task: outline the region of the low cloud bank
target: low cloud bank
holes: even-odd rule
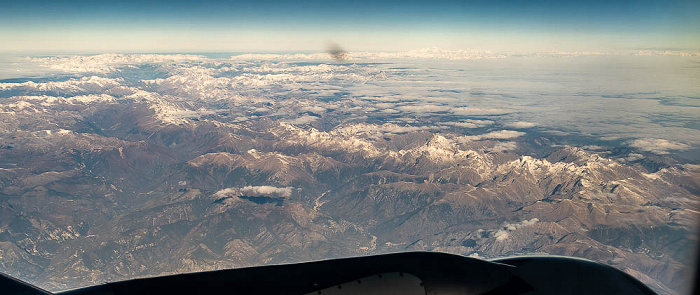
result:
[[[663,139],[643,138],[645,139],[639,139],[633,140],[630,144],[630,146],[637,148],[641,150],[653,153],[660,154],[668,154],[670,150],[686,150],[691,148],[689,145],[682,143],[667,140]]]

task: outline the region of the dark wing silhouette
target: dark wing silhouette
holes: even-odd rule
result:
[[[58,293],[68,295],[114,295],[167,294],[171,295],[188,294],[402,294],[408,295],[429,294],[655,294],[650,289],[630,276],[614,268],[586,260],[561,257],[519,257],[489,261],[442,253],[415,252],[330,260],[293,264],[266,266],[146,278],[110,283]],[[7,294],[48,294],[35,288],[26,293],[18,288],[18,293]],[[4,282],[0,282],[0,290],[4,289]]]

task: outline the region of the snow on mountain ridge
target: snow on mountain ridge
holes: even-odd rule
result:
[[[123,84],[123,78],[108,78],[96,76],[90,76],[77,79],[71,79],[64,81],[56,81],[38,82],[30,81],[19,83],[0,83],[0,91],[7,91],[11,90],[26,91],[59,92],[62,92],[67,94],[94,91],[105,91],[111,88],[117,87]]]
[[[112,54],[104,54],[84,56],[79,55],[62,57],[38,57],[28,58],[29,61],[40,63],[44,66],[53,69],[71,73],[78,72],[108,73],[114,71],[120,67],[130,65],[134,65],[152,63],[171,63],[180,62],[203,61],[208,59],[204,56],[198,55],[168,54]]]

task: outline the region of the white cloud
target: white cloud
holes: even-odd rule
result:
[[[325,53],[314,53],[312,54],[243,54],[232,56],[231,57],[232,60],[331,60],[333,59],[329,54]]]
[[[372,105],[377,108],[381,109],[388,108],[392,108],[398,105],[396,103],[386,102],[384,103],[373,103]]]
[[[451,50],[435,47],[429,47],[410,51],[390,52],[347,52],[347,60],[379,60],[402,59],[456,60],[472,60],[502,58],[506,58],[512,56],[511,54],[496,53],[489,51],[471,49],[459,50]],[[636,50],[634,51],[608,52],[598,51],[551,51],[530,53],[525,55],[533,57],[565,57],[588,56],[682,56],[689,57],[700,56],[700,52],[669,51],[667,50]],[[323,52],[318,53],[304,54],[301,53],[293,54],[243,54],[231,56],[231,60],[243,60],[247,61],[256,60],[322,60],[329,61],[334,60],[330,54]]]
[[[439,124],[443,125],[452,126],[464,128],[479,128],[487,126],[488,126],[495,123],[494,122],[489,120],[462,120],[464,121],[456,122],[443,122]]]
[[[223,189],[216,192],[213,196],[219,198],[229,196],[238,196],[242,194],[259,195],[277,195],[283,197],[287,197],[291,196],[292,190],[295,188],[291,187],[285,187],[263,186],[246,186],[242,188],[231,187]]]
[[[510,139],[522,136],[527,133],[517,131],[509,130],[498,130],[500,131],[495,131],[484,134],[472,136],[465,136],[459,137],[468,140],[473,140],[475,141],[487,139]]]
[[[500,152],[514,150],[517,148],[517,143],[515,142],[498,142],[495,146],[490,149],[490,151],[495,152]]]
[[[449,106],[431,105],[410,105],[406,106],[400,106],[395,108],[399,110],[407,112],[420,113],[433,112],[431,113],[438,112],[443,112],[448,111],[451,109]]]
[[[621,161],[626,162],[632,162],[643,159],[645,157],[641,154],[635,153],[631,153],[625,157],[620,159]]]
[[[506,239],[509,238],[509,234],[508,231],[503,230],[499,230],[495,233],[494,234],[495,239],[496,237],[496,241],[501,241]]]
[[[605,52],[601,51],[557,51],[539,52],[531,54],[529,56],[540,57],[565,57],[588,56],[678,56],[689,57],[700,56],[700,52],[669,50],[635,50],[633,51]]]
[[[421,49],[399,52],[350,52],[347,54],[348,60],[365,60],[400,59],[427,59],[450,60],[469,60],[491,58],[503,58],[507,55],[497,54],[489,51],[475,50],[449,50],[436,47],[430,47]],[[243,54],[230,57],[233,60],[333,60],[333,57],[327,53],[313,53],[311,54]]]
[[[322,107],[318,106],[307,106],[300,109],[303,111],[308,111],[316,113],[322,113],[326,111],[326,109]]]
[[[646,139],[639,139],[633,140],[630,144],[630,146],[635,147],[641,150],[650,152],[658,154],[668,154],[670,150],[686,150],[691,148],[689,145],[682,143],[667,140],[663,139],[645,138]]]
[[[434,128],[426,126],[419,126],[421,127],[413,126],[400,126],[392,124],[382,124],[380,130],[387,133],[400,134],[406,134],[404,133],[423,131],[434,129]]]
[[[537,124],[529,122],[521,121],[517,121],[519,122],[514,122],[505,124],[506,127],[515,128],[519,129],[530,128],[536,126]]]
[[[240,189],[236,188],[226,188],[221,190],[220,190],[215,193],[214,194],[215,197],[219,198],[233,195],[237,195],[240,193]]]
[[[658,50],[649,50],[645,51],[643,50],[639,50],[641,51],[636,51],[630,54],[642,56],[647,55],[669,56],[678,56],[691,57],[700,56],[700,52],[688,52],[680,51]]]
[[[539,218],[535,218],[528,220],[524,220],[519,223],[509,223],[505,224],[498,230],[493,235],[496,239],[496,241],[502,241],[508,239],[510,236],[510,234],[519,228],[527,226],[533,225],[539,222]]]
[[[393,114],[400,113],[400,111],[395,109],[389,108],[387,109],[383,109],[379,110],[380,112],[388,114]]]
[[[507,56],[488,51],[476,50],[449,50],[436,47],[429,47],[420,49],[402,52],[374,52],[351,53],[348,55],[354,59],[429,59],[452,60],[469,60],[489,58],[503,58]]]
[[[284,187],[262,186],[247,186],[240,189],[241,193],[260,195],[278,195],[284,197],[290,197],[293,189],[292,187]]]
[[[510,111],[504,109],[496,108],[486,108],[464,107],[451,108],[451,112],[456,115],[472,116],[485,115],[499,115],[511,113]]]

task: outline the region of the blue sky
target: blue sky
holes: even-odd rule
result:
[[[116,51],[164,52],[171,51],[248,51],[253,50],[276,51],[320,50],[330,42],[336,42],[351,50],[406,50],[429,46],[437,46],[456,49],[471,48],[502,51],[596,50],[671,49],[698,51],[700,45],[700,5],[695,0],[661,1],[654,0],[628,1],[481,1],[265,1],[85,1],[17,1],[3,4],[0,14],[0,51],[34,51],[38,52],[83,51],[107,52]]]

